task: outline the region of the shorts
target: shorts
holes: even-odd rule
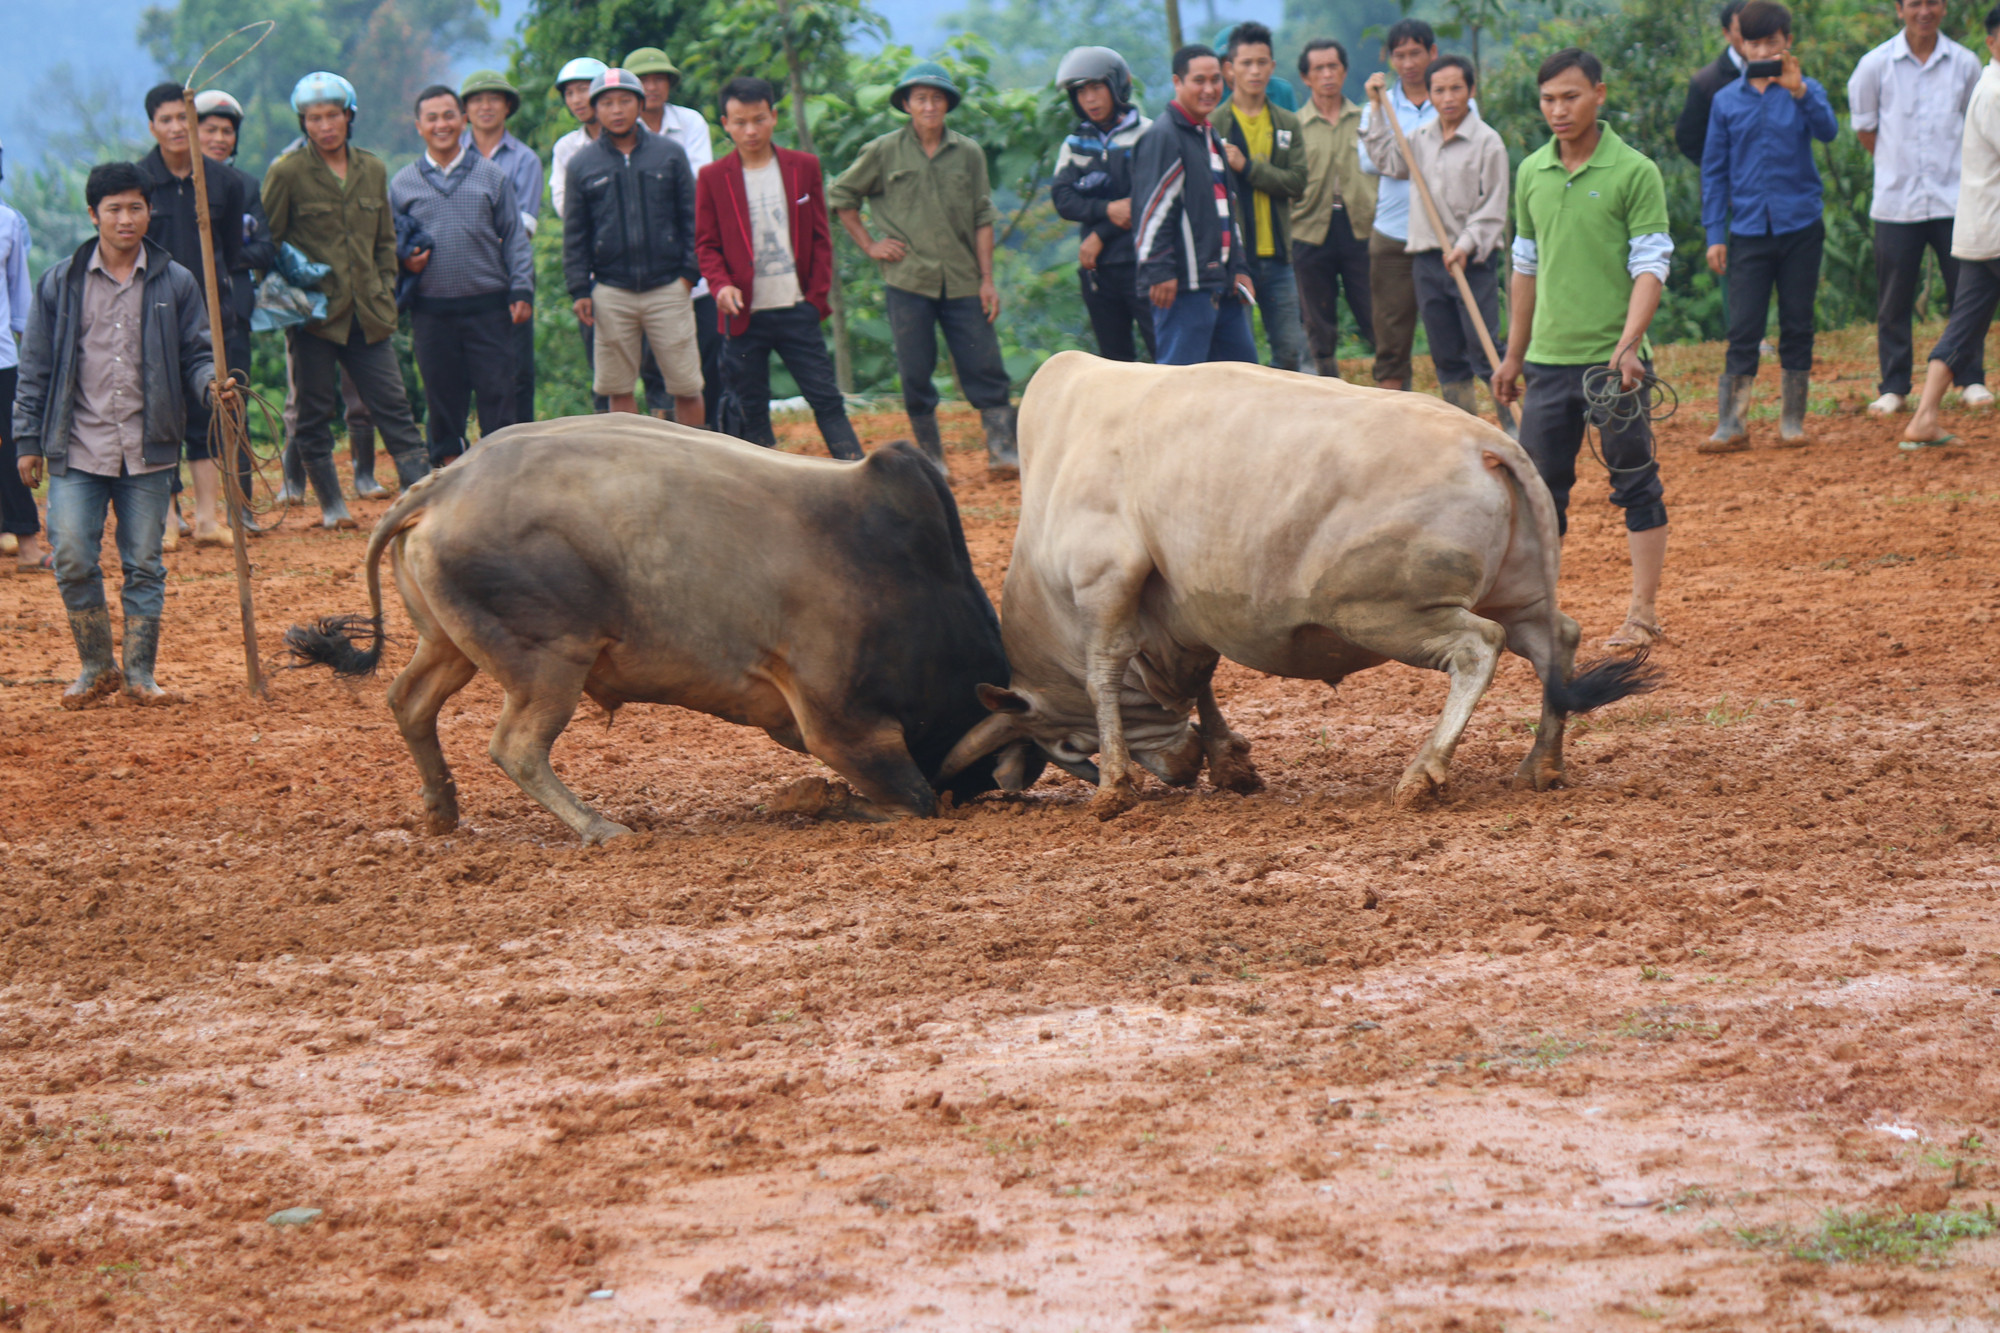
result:
[[[692,299],[686,287],[677,280],[639,293],[597,283],[591,291],[595,353],[593,392],[606,396],[633,394],[640,375],[641,338],[649,342],[669,393],[676,397],[700,396],[704,387]]]

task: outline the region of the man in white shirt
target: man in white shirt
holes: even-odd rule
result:
[[[599,128],[589,93],[591,82],[608,68],[602,61],[592,57],[578,57],[566,62],[557,75],[556,89],[579,127],[562,135],[553,146],[549,179],[555,215],[560,222],[564,215],[568,164],[577,153],[597,137]],[[578,329],[588,362],[594,375],[594,349],[593,326],[579,322]],[[593,394],[593,409],[601,414],[609,410],[608,398]],[[652,385],[659,377],[656,365],[648,373],[649,399]],[[663,384],[658,392],[664,396]]]
[[[1966,107],[1959,177],[1958,211],[1953,226],[1951,252],[1958,265],[1959,277],[1946,330],[1930,354],[1922,399],[1899,445],[1906,452],[1953,443],[1955,436],[1942,430],[1939,414],[1944,395],[1954,379],[1963,386],[1981,350],[2000,300],[2000,4],[1985,15],[1985,41],[1990,57]]]
[[[1874,156],[1873,225],[1878,294],[1879,397],[1868,409],[1879,416],[1900,411],[1911,391],[1912,316],[1925,248],[1937,254],[1949,305],[1956,290],[1959,268],[1951,253],[1953,220],[1958,204],[1961,146],[1967,105],[1980,75],[1980,63],[1970,51],[1939,32],[1947,10],[1945,0],[1896,0],[1902,31],[1861,58],[1847,86],[1852,124],[1863,147]],[[1994,398],[1983,384],[1983,358],[1975,352],[1960,383],[1967,406],[1989,406]]]
[[[645,103],[640,116],[649,130],[672,138],[682,146],[698,179],[701,169],[715,159],[709,124],[700,110],[676,104],[673,99],[682,82],[682,74],[660,48],[641,47],[628,54],[623,67],[638,76],[645,90]],[[721,382],[716,302],[705,279],[692,290],[704,386],[706,421],[715,421]]]

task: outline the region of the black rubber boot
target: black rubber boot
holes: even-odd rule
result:
[[[69,611],[68,618],[82,667],[79,677],[65,691],[61,699],[62,708],[78,711],[118,691],[124,682],[113,656],[112,633],[107,606],[99,606],[83,611]]]
[[[1478,416],[1476,385],[1473,379],[1440,384],[1440,394],[1444,401],[1469,415]]]
[[[376,449],[375,444],[375,433],[372,428],[352,429],[350,433],[350,452],[356,495],[363,498],[371,498],[387,495],[387,490],[375,478]]]
[[[125,623],[123,662],[124,691],[127,698],[142,706],[181,702],[180,697],[159,687],[154,678],[154,674],[162,622],[155,618],[128,618]]]
[[[1323,358],[1315,358],[1317,372],[1320,377],[1332,379],[1340,379],[1339,364],[1337,357],[1327,357]]]
[[[280,499],[281,504],[287,506],[304,504],[308,497],[308,485],[302,456],[295,442],[288,441],[283,451],[282,458],[283,488]]]
[[[1749,448],[1747,427],[1743,419],[1755,383],[1754,376],[1731,376],[1725,372],[1718,381],[1718,425],[1710,439],[1697,445],[1697,453],[1710,454],[1740,452]]]
[[[818,425],[831,457],[844,461],[860,460],[864,455],[857,435],[849,419],[842,413],[837,415],[831,414],[818,419]]]
[[[430,475],[432,468],[426,449],[419,448],[392,455],[396,468],[400,487],[405,490]]]
[[[918,447],[943,471],[948,472],[935,412],[927,413],[910,413],[909,418]]]
[[[981,419],[984,432],[989,476],[1000,479],[1018,478],[1020,472],[1020,462],[1016,440],[1016,409],[1010,405],[981,409]]]
[[[335,463],[331,455],[306,461],[307,475],[322,511],[321,526],[328,529],[355,529],[359,525],[347,509],[340,487]]]
[[[1812,442],[1806,426],[1810,385],[1810,372],[1803,370],[1786,370],[1782,372],[1779,447],[1802,447]]]

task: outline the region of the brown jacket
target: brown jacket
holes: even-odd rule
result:
[[[1338,118],[1329,123],[1309,99],[1298,114],[1307,170],[1305,193],[1292,204],[1291,231],[1293,239],[1316,245],[1325,243],[1336,193],[1347,211],[1349,224],[1356,238],[1365,240],[1371,235],[1377,195],[1377,179],[1360,171],[1359,155],[1361,107],[1350,100],[1344,100]]]

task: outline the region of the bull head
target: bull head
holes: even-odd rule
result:
[[[1048,739],[1027,735],[1029,717],[1037,708],[1032,696],[1024,692],[982,683],[976,688],[981,701],[991,714],[975,726],[951,749],[940,770],[939,780],[947,780],[981,758],[1005,747],[1018,747],[1017,753],[1004,756],[996,767],[996,779],[1004,790],[1020,790],[1019,781],[1026,768],[1026,746],[1030,741],[1039,746],[1058,767],[1094,785],[1100,781],[1100,772],[1087,753],[1078,750],[1070,737]],[[1010,777],[1017,785],[1009,786]]]

